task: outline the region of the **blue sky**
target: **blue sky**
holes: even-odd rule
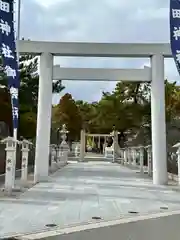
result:
[[[32,40],[67,41],[105,42],[136,42],[169,42],[169,0],[137,0],[135,1],[129,0],[54,0],[22,0],[21,23],[21,37],[28,38]],[[149,65],[149,59],[106,59],[88,58],[55,58],[55,64],[59,64],[63,67],[85,67],[140,68],[144,65]],[[102,91],[110,91],[115,87],[115,82],[89,82],[67,81],[62,83],[67,87],[61,95],[68,91],[76,99],[82,99],[88,101],[95,101],[99,99]],[[165,60],[165,75],[170,80],[175,80],[180,81],[173,59]],[[53,103],[59,102],[60,96],[53,96]]]

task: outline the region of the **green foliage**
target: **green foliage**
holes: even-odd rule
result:
[[[59,93],[65,89],[65,86],[62,85],[62,81],[60,80],[56,80],[58,81],[53,82],[53,87],[52,85],[53,89],[53,92],[54,94]]]
[[[10,133],[12,133],[12,113],[9,95],[7,89],[5,88],[0,88],[0,121],[5,122],[9,127]]]
[[[150,93],[151,87],[149,83],[144,83],[118,82],[113,92],[111,93],[103,91],[101,101],[93,103],[88,103],[81,100],[75,102],[73,101],[73,108],[68,101],[63,101],[64,96],[60,102],[61,108],[60,115],[55,117],[57,119],[61,119],[61,123],[68,123],[67,119],[72,119],[71,124],[77,126],[78,131],[80,131],[80,126],[86,129],[87,132],[96,133],[108,133],[112,131],[113,125],[120,132],[123,137],[124,141],[128,137],[135,138],[133,137],[143,136],[143,143],[150,143],[151,139],[151,114]],[[180,117],[180,87],[175,84],[177,83],[171,83],[166,80],[165,83],[165,90],[166,112],[166,120],[168,124],[172,122]],[[79,116],[79,112],[82,120],[78,117],[75,121],[74,115]],[[67,108],[71,109],[77,109],[72,111],[68,112]],[[67,106],[62,107],[62,103]]]
[[[30,138],[35,137],[36,129],[36,117],[37,113],[38,93],[39,82],[38,67],[38,58],[30,55],[24,55],[20,57],[19,62],[20,78],[19,101],[19,113],[20,117],[19,124],[19,136],[23,136],[26,138]],[[11,130],[12,128],[12,120],[11,107],[11,103],[9,95],[9,92],[7,88],[7,79],[4,73],[2,63],[2,58],[0,58],[0,83],[1,87],[0,90],[2,93],[2,85],[5,90],[6,99],[9,99],[4,103],[0,97],[0,105],[1,111],[3,108],[3,114],[4,115],[0,114],[0,121],[3,117],[3,119],[8,125]],[[53,82],[53,93],[60,93],[64,88],[61,83],[61,79],[60,81]]]
[[[26,112],[22,114],[21,113],[19,124],[19,131],[21,134],[21,136],[25,136],[28,139],[33,139],[35,137],[36,133],[36,113],[32,112]]]
[[[59,104],[55,107],[55,111],[53,114],[56,120],[55,123],[57,128],[62,126],[62,124],[66,124],[67,127],[69,132],[69,140],[73,140],[79,139],[80,131],[82,127],[82,121],[79,109],[71,95],[71,94],[66,93],[60,100]]]

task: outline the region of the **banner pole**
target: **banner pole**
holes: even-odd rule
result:
[[[17,58],[17,62],[19,66],[19,56],[20,58],[19,50],[19,46],[20,34],[21,18],[21,0],[17,0],[17,28],[16,33],[17,31],[16,36],[16,44]],[[13,136],[16,141],[17,139],[17,129],[14,129],[13,132]]]
[[[20,39],[20,34],[21,20],[21,0],[17,0],[17,5],[18,3],[17,10],[17,28],[16,32],[17,30],[16,39],[17,42],[16,43],[17,55],[17,59],[19,63],[19,56],[20,58],[19,54],[20,56],[19,51],[19,43],[18,43]]]
[[[20,40],[20,33],[21,19],[21,0],[18,0],[18,17],[17,30],[17,40]]]

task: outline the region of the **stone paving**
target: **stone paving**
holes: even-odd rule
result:
[[[129,169],[123,166],[117,164],[101,162],[88,162],[84,163],[71,163],[60,170],[50,177],[48,182],[44,183],[40,183],[34,186],[16,199],[6,198],[0,198],[0,238],[8,236],[45,230],[47,224],[54,224],[60,227],[64,227],[68,225],[79,224],[85,222],[92,222],[94,217],[106,220],[129,217],[136,215],[142,215],[157,212],[168,211],[180,209],[180,193],[178,189],[172,190],[170,186],[156,186],[152,185],[151,179],[144,175],[142,176],[134,170]]]

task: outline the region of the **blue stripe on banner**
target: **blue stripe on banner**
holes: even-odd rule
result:
[[[14,1],[12,0],[0,0],[0,30],[1,28],[0,35],[0,45],[3,63],[4,68],[6,74],[8,78],[8,87],[10,91],[11,97],[12,108],[13,124],[13,128],[17,130],[18,124],[18,114],[19,110],[18,91],[20,83],[19,76],[19,72],[17,59],[16,50],[15,36],[14,27]]]
[[[180,75],[180,0],[170,0],[170,41],[172,54],[177,67],[177,69]]]

